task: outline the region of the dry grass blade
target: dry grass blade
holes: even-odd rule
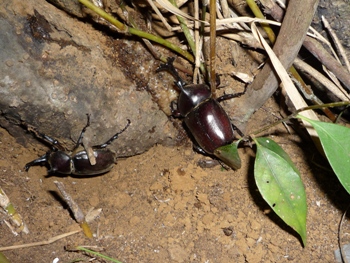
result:
[[[8,197],[1,187],[0,188],[0,205],[6,212],[8,216],[11,223],[11,224],[6,221],[4,221],[15,235],[17,235],[22,232],[26,234],[30,233],[29,232],[28,228],[24,221],[23,222],[22,216],[18,213]]]
[[[187,51],[183,50],[176,45],[164,39],[157,36],[125,25],[118,20],[116,19],[112,16],[108,14],[103,10],[97,7],[87,0],[79,0],[79,2],[96,13],[115,26],[121,31],[124,33],[129,33],[133,35],[148,39],[149,40],[160,44],[174,51],[182,56],[183,56],[188,60],[192,62],[194,62],[194,60],[193,56],[189,53]]]
[[[338,243],[341,256],[342,259],[344,263],[348,263],[347,257],[342,244],[343,230],[342,232],[343,228],[342,227],[346,217],[346,215],[350,207],[349,205],[344,212],[341,218],[341,220],[339,224],[338,231]]]
[[[216,0],[210,0],[210,85],[212,94],[215,94],[216,87],[216,83],[215,79],[216,77],[215,73],[216,63],[216,12]]]
[[[264,39],[257,29],[256,25],[253,22],[252,29],[253,35],[259,40],[264,47],[277,73],[280,78],[283,85],[289,97],[294,105],[296,109],[299,109],[307,106],[306,102],[303,99],[294,85],[287,72],[271,48],[268,44]],[[300,114],[306,117],[314,120],[318,120],[318,118],[314,111],[306,111]],[[316,131],[306,122],[304,122],[305,127],[307,128],[308,132],[313,139],[318,137]]]
[[[337,55],[334,49],[332,44],[318,32],[310,26],[309,27],[308,37],[306,37],[303,44],[305,48],[319,60],[326,69],[325,71],[335,84],[341,89],[341,85],[336,84],[341,81],[346,88],[350,90],[350,80],[348,76],[349,71],[342,67],[340,60]],[[284,12],[277,4],[271,1],[269,1],[264,3],[266,9],[271,10],[275,10],[271,12],[271,16],[278,21],[282,20]],[[326,51],[322,44],[326,44],[328,48]],[[331,33],[332,38],[337,38],[334,33],[334,37],[333,37]],[[340,53],[341,44],[339,44],[339,49]],[[332,54],[329,54],[328,49],[330,50]],[[332,74],[328,73],[331,70]],[[326,28],[328,26],[325,24]],[[343,58],[345,62],[345,58],[343,57]],[[337,44],[334,45],[338,46]],[[336,42],[336,40],[333,41]]]
[[[308,36],[314,38],[327,46],[336,60],[340,63],[340,60],[337,55],[331,43],[312,27],[309,28]]]
[[[299,58],[298,58],[294,61],[294,65],[298,68],[314,77],[316,79],[331,92],[336,95],[339,99],[343,101],[350,100],[350,96],[346,93],[344,89],[339,89],[339,86],[336,85],[322,74]]]
[[[156,0],[157,3],[165,9],[174,14],[178,16],[180,16],[188,19],[193,21],[197,20],[195,18],[185,13],[178,8],[174,6],[167,0]],[[204,22],[203,20],[202,22]]]
[[[333,30],[324,16],[321,16],[322,20],[325,26],[333,40],[340,54],[344,60],[345,64],[347,68],[348,72],[350,72],[350,64],[345,51],[337,36]]]
[[[265,23],[280,26],[281,24],[282,23],[271,20],[247,17],[242,16],[242,17],[227,18],[221,19],[216,19],[216,27],[223,26],[223,25],[227,28],[231,27],[230,23],[231,24],[236,23],[250,23],[254,22]],[[156,0],[157,3],[170,12],[176,15],[183,17],[192,21],[198,21],[203,23],[207,26],[210,26],[210,23],[206,21],[196,19],[196,18],[185,13],[179,9],[170,4],[170,2],[163,0]],[[193,25],[188,25],[188,27],[193,27]]]
[[[197,84],[200,77],[199,71],[200,63],[200,57],[202,50],[203,39],[204,38],[200,37],[200,24],[198,20],[199,20],[199,4],[198,0],[195,0],[194,3],[195,18],[197,19],[195,22],[194,35],[196,47],[195,50],[196,50],[195,57],[195,67],[193,75],[193,83],[196,84]],[[198,82],[201,83],[201,81]]]
[[[148,4],[151,6],[154,11],[158,16],[161,20],[163,24],[170,32],[174,30],[169,24],[163,16],[157,7],[153,2],[152,0],[147,0]]]
[[[50,244],[68,236],[81,232],[80,228],[79,230],[77,230],[62,234],[48,239],[48,240],[36,242],[26,244],[10,246],[6,247],[0,247],[0,251],[12,250],[15,249],[31,247],[37,246],[46,245]]]

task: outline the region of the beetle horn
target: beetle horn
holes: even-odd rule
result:
[[[157,72],[164,71],[168,71],[175,79],[174,83],[182,92],[183,90],[183,88],[186,84],[182,78],[180,77],[173,64],[173,63],[175,59],[174,57],[170,57],[168,58],[167,59],[167,63],[163,64],[162,63],[156,71]]]

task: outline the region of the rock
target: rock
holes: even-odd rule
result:
[[[137,89],[135,83],[128,78],[117,60],[119,50],[115,50],[116,45],[112,45],[111,38],[94,29],[91,24],[80,21],[42,0],[38,1],[31,0],[24,2],[16,0],[7,2],[0,11],[0,37],[2,69],[0,73],[0,125],[9,130],[17,138],[23,137],[26,132],[24,128],[18,129],[18,123],[24,122],[35,127],[39,131],[57,139],[67,148],[72,148],[86,122],[86,114],[91,114],[91,125],[87,130],[85,136],[94,145],[102,144],[126,125],[127,119],[131,119],[131,125],[110,147],[120,156],[129,156],[141,153],[158,143],[171,144],[176,132],[164,113],[159,110],[158,106],[146,90]],[[146,65],[138,65],[143,61],[131,58],[141,52],[148,56],[147,72],[154,72],[158,65],[144,49],[131,54],[122,54],[131,56],[128,60],[134,63],[128,67],[139,67],[144,69]],[[139,42],[135,41],[127,45],[132,45],[145,49]],[[145,77],[146,84],[149,77]]]

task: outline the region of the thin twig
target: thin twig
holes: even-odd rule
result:
[[[6,247],[0,247],[0,251],[3,251],[16,249],[30,247],[45,245],[47,245],[57,241],[68,236],[81,232],[81,229],[77,230],[59,235],[48,239],[49,240],[25,244],[19,245],[10,246]]]
[[[328,103],[320,105],[314,105],[306,107],[300,108],[290,115],[284,118],[279,120],[274,123],[267,125],[258,130],[251,133],[249,134],[255,136],[262,132],[267,130],[283,122],[285,122],[289,120],[290,119],[295,118],[298,114],[298,113],[309,110],[313,110],[318,109],[332,107],[339,107],[346,106],[350,105],[350,101],[341,101],[343,102],[338,102]]]
[[[317,70],[298,58],[296,58],[294,62],[294,64],[298,69],[303,71],[309,74],[319,81],[320,83],[341,100],[350,100],[350,97],[343,88],[339,89],[340,88],[327,78],[321,73],[317,71]]]
[[[341,219],[338,230],[338,241],[339,249],[342,260],[342,262],[347,263],[348,263],[347,258],[343,250],[342,245],[341,239],[342,235],[342,225],[343,223],[348,210],[349,210],[350,206],[350,205],[349,205],[344,212]]]
[[[57,188],[58,188],[64,199],[72,211],[76,221],[79,223],[82,228],[84,233],[88,238],[92,238],[92,233],[88,224],[85,219],[84,213],[82,211],[79,206],[74,200],[67,192],[63,183],[62,182],[54,181],[55,184]]]
[[[200,25],[199,21],[195,21],[194,34],[195,42],[196,46],[195,47],[196,53],[194,54],[195,56],[195,67],[192,82],[194,83],[192,84],[197,84],[198,82],[200,62],[201,46],[201,41],[199,29],[200,29]],[[194,0],[194,6],[195,18],[198,19],[199,19],[199,4],[198,0]]]
[[[323,22],[325,27],[328,31],[334,42],[338,50],[344,61],[347,68],[348,72],[350,72],[350,64],[345,51],[336,34],[333,30],[324,16],[321,16]]]
[[[212,94],[215,94],[216,86],[216,77],[215,73],[216,63],[216,0],[210,0],[210,85]]]

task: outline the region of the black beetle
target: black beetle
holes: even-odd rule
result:
[[[41,164],[47,164],[50,168],[49,173],[71,174],[76,175],[85,176],[102,174],[111,170],[116,161],[116,153],[113,151],[105,148],[110,144],[122,133],[130,126],[130,120],[127,120],[128,122],[126,126],[103,144],[91,147],[96,161],[94,165],[91,164],[87,152],[84,150],[77,151],[79,147],[82,143],[83,135],[90,123],[90,116],[87,114],[87,124],[82,130],[75,147],[72,151],[65,151],[58,141],[44,134],[39,133],[34,130],[33,131],[37,136],[52,145],[52,150],[48,151],[45,155],[26,164],[25,167],[25,171],[28,171],[31,166]]]
[[[188,130],[195,140],[195,148],[200,152],[215,156],[234,169],[240,169],[241,163],[237,150],[237,143],[233,141],[236,139],[234,129],[243,137],[244,136],[231,122],[227,114],[218,102],[243,95],[245,91],[240,93],[232,94],[228,94],[215,99],[213,97],[209,87],[204,84],[191,84],[187,85],[181,78],[175,69],[173,65],[174,58],[168,58],[167,64],[161,64],[157,71],[168,71],[174,76],[176,86],[181,90],[177,103],[177,108],[174,107],[174,101],[171,105],[173,116],[184,118],[184,122]]]

